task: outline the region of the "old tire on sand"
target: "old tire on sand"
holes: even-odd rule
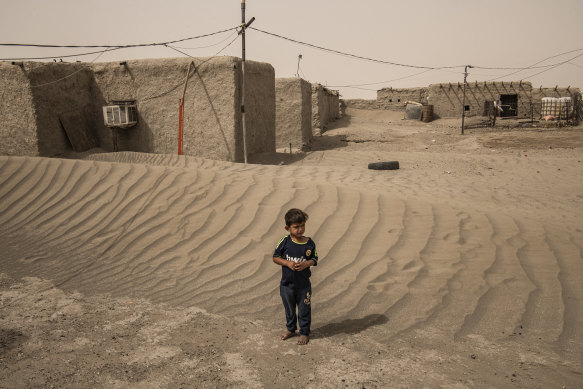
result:
[[[387,161],[383,162],[379,162],[369,163],[368,165],[368,169],[377,170],[394,170],[399,169],[399,162],[397,161]]]

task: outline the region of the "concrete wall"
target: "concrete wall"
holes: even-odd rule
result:
[[[0,63],[0,155],[26,155],[35,156],[39,155],[38,146],[38,137],[36,129],[36,113],[34,108],[32,92],[26,72],[23,68],[6,63]]]
[[[335,120],[340,117],[339,106],[339,95],[338,91],[333,91],[326,88],[320,84],[312,84],[312,125],[315,132],[322,131],[327,124]]]
[[[400,88],[396,89],[390,88],[385,88],[377,91],[377,104],[379,108],[384,109],[398,111],[404,111],[405,103],[408,101],[414,101],[423,104],[427,104],[427,88]]]
[[[276,147],[279,148],[287,147],[291,144],[293,148],[306,149],[312,141],[312,87],[310,83],[300,78],[277,78],[275,82],[276,106]]]
[[[211,59],[161,59],[128,61],[121,66],[119,62],[90,64],[46,63],[25,63],[22,67],[0,63],[0,85],[3,95],[0,105],[0,154],[54,156],[74,150],[83,151],[75,148],[99,147],[107,151],[113,151],[115,137],[119,150],[176,154],[177,146],[179,99],[182,95],[188,64],[194,61],[185,93],[184,128],[184,154],[229,161],[243,161],[243,144],[241,114],[241,59],[233,57],[220,57]],[[273,67],[268,64],[246,61],[246,121],[248,154],[275,151],[275,80]],[[113,100],[134,100],[137,104],[139,121],[136,127],[112,130],[103,124],[102,107]]]

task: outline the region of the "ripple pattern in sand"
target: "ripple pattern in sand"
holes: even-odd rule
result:
[[[314,305],[314,328],[326,329],[350,319],[387,341],[408,331],[439,331],[454,339],[477,334],[493,339],[520,332],[520,336],[536,338],[541,334],[551,334],[551,342],[580,351],[583,325],[582,286],[582,237],[555,224],[524,219],[519,213],[497,212],[490,207],[452,205],[446,198],[425,193],[429,188],[416,185],[408,193],[406,182],[393,182],[387,191],[377,190],[380,184],[366,175],[360,180],[349,172],[339,173],[330,168],[300,168],[301,175],[292,167],[248,166],[177,157],[121,154],[115,158],[104,154],[85,161],[34,158],[0,157],[0,245],[3,253],[0,270],[23,276],[37,276],[52,279],[61,287],[91,293],[146,297],[157,302],[204,308],[212,312],[277,322],[282,310],[277,291],[280,269],[270,261],[274,245],[284,233],[282,216],[289,207],[301,207],[311,214],[307,232],[316,240],[322,261],[313,271]]]

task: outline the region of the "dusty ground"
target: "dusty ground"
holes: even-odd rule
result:
[[[471,127],[461,136],[458,120],[441,119],[430,123],[403,121],[398,113],[352,110],[315,141],[309,153],[254,155],[249,166],[196,159],[121,153],[89,156],[87,161],[0,158],[0,360],[0,387],[201,388],[228,387],[307,388],[466,387],[575,388],[583,386],[583,179],[583,128],[513,127],[500,120],[496,129]],[[278,340],[284,317],[276,292],[279,273],[269,259],[273,245],[284,232],[279,217],[292,204],[309,210],[308,234],[317,241],[322,262],[314,271],[313,335],[307,347]],[[400,170],[377,172],[365,169],[369,161],[400,160]]]

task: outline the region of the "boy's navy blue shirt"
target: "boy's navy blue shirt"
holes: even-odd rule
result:
[[[316,246],[314,242],[310,237],[306,243],[298,243],[293,241],[289,235],[287,235],[280,240],[272,257],[278,257],[298,263],[304,262],[312,259],[317,266],[318,256],[316,250]],[[304,289],[311,286],[310,280],[311,272],[309,267],[301,271],[294,271],[285,266],[282,266],[282,274],[281,285],[286,286],[291,288]]]

